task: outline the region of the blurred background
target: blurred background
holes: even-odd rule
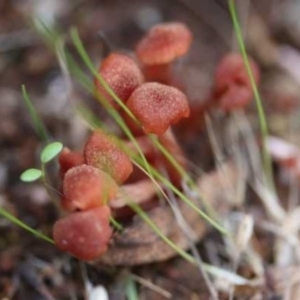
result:
[[[37,110],[52,136],[69,147],[79,149],[87,136],[88,128],[78,115],[74,114],[74,105],[79,99],[106,119],[105,115],[96,104],[92,96],[88,94],[74,81],[71,92],[55,51],[49,47],[33,25],[33,20],[38,19],[49,28],[56,28],[62,33],[66,46],[75,54],[69,35],[70,28],[76,27],[91,58],[96,66],[109,51],[118,50],[128,52],[133,51],[137,42],[145,32],[155,24],[167,21],[180,21],[186,23],[193,33],[194,39],[191,52],[176,64],[176,76],[188,85],[187,93],[191,103],[200,103],[207,98],[213,83],[213,72],[222,55],[237,48],[226,1],[220,0],[78,0],[71,1],[50,0],[0,0],[0,205],[34,228],[50,233],[56,214],[43,187],[39,183],[27,184],[20,182],[19,175],[26,169],[37,165],[41,144],[35,132],[32,121],[23,100],[21,86],[24,84]],[[254,1],[241,0],[236,1],[249,52],[258,62],[262,69],[263,79],[260,89],[264,99],[272,132],[285,137],[291,121],[297,119],[300,93],[300,0],[284,0]],[[78,274],[79,266],[75,265],[54,248],[37,239],[0,217],[0,299],[83,299],[82,282]],[[100,271],[90,270],[89,276],[95,282],[109,286],[117,279],[111,270],[103,275]],[[185,147],[194,162],[206,165],[191,141],[186,140]],[[299,122],[294,122],[289,139],[298,144]],[[184,287],[179,293],[178,299],[194,299]],[[124,299],[121,292],[109,299]],[[149,295],[142,299],[159,299]],[[110,292],[118,289],[114,285]],[[249,114],[256,114],[251,108]]]

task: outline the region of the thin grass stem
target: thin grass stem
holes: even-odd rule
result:
[[[37,134],[41,141],[45,143],[49,141],[49,136],[46,129],[37,112],[27,92],[25,85],[22,85],[22,90],[23,98],[25,102],[27,108],[34,125],[34,128]]]
[[[229,0],[228,3],[231,17],[241,53],[243,57],[244,62],[251,85],[253,91],[257,109],[261,134],[263,143],[262,144],[262,153],[264,168],[268,183],[273,192],[277,191],[276,190],[274,182],[274,178],[271,158],[267,150],[266,145],[266,140],[268,136],[268,127],[266,117],[262,103],[262,100],[255,81],[250,65],[245,45],[242,32],[238,18],[236,9],[235,0]]]
[[[22,228],[36,236],[52,244],[54,244],[54,241],[50,238],[42,233],[32,228],[25,223],[21,221],[21,220],[14,216],[6,210],[4,208],[0,207],[0,214],[5,218],[14,224]]]

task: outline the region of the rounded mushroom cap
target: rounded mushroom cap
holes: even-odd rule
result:
[[[234,110],[245,108],[251,101],[253,94],[252,96],[252,91],[248,88],[244,86],[239,86],[235,84],[228,87],[228,89],[221,96],[218,100],[218,105],[220,109],[226,112],[228,112]]]
[[[218,66],[216,70],[215,79],[216,91],[221,94],[225,90],[230,86],[234,84],[247,87],[250,90],[252,90],[251,84],[243,59],[242,55],[239,53],[230,53],[225,56],[221,61]],[[252,71],[256,84],[258,83],[260,78],[260,74],[258,66],[253,59],[249,58],[250,67]]]
[[[192,33],[185,24],[178,22],[171,22],[167,23],[159,24],[151,28],[147,35],[139,42],[136,48],[136,53],[140,61],[145,65],[150,65],[165,64],[169,63],[178,57],[182,56],[189,50],[192,40]]]
[[[127,56],[122,54],[117,53],[113,53],[106,57],[102,62],[99,68],[99,74],[120,99],[121,101],[125,102],[136,87],[138,87],[144,80],[142,73],[137,64],[134,60]],[[97,78],[95,80],[95,86],[98,93],[110,104],[117,108],[119,106],[113,98]]]
[[[159,135],[163,134],[171,124],[177,123],[182,117],[188,117],[190,112],[187,98],[181,91],[173,87],[172,87],[158,83],[144,83],[133,92],[126,104],[135,116],[141,123],[144,131],[147,133],[153,133]]]
[[[108,135],[104,133],[100,130],[95,130],[86,143],[84,150],[84,156],[87,164],[100,169],[107,173],[119,184],[123,183],[129,176],[133,170],[132,164],[129,158],[126,154],[118,145],[116,141],[113,137]]]
[[[112,230],[109,225],[109,219],[111,214],[108,206],[103,206],[101,207],[82,212],[75,212],[59,220],[54,224],[53,231],[53,236],[55,243],[59,249],[70,253],[79,259],[88,261],[97,259],[106,252],[108,244],[112,234]]]
[[[106,173],[98,169],[91,166],[85,165],[81,165],[72,168],[68,170],[64,177],[63,186],[63,193],[62,206],[68,211],[85,210],[99,206],[104,205],[110,200],[115,197],[118,190],[118,187],[114,180]]]

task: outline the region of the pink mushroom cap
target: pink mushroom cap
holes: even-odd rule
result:
[[[111,214],[109,206],[103,206],[82,212],[76,212],[66,216],[55,223],[53,229],[53,236],[55,243],[59,249],[68,252],[78,258],[78,259],[88,261],[97,259],[106,252],[110,238],[112,234],[112,230],[109,225],[109,219]]]
[[[144,83],[133,92],[126,104],[131,111],[141,123],[144,131],[147,133],[153,133],[159,135],[163,134],[167,130],[169,126],[178,122],[181,118],[189,116],[190,112],[187,97],[179,90],[173,87],[158,83]]]
[[[192,40],[192,34],[188,27],[184,24],[179,22],[171,22],[159,24],[151,28],[144,38],[139,42],[136,48],[136,53],[140,61],[145,65],[154,65],[167,64],[171,62],[177,58],[184,55],[189,50]]]
[[[131,93],[144,81],[143,75],[137,64],[133,59],[128,56],[121,54],[117,53],[113,53],[106,57],[102,62],[99,68],[99,74],[108,85],[112,89],[116,95],[122,102],[126,102]],[[95,78],[95,83],[96,91],[106,100],[112,105],[118,109],[119,106],[113,97],[109,93],[97,78]]]

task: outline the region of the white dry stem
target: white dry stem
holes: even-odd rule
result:
[[[291,266],[285,268],[279,267],[271,267],[268,272],[270,275],[276,294],[283,295],[282,299],[289,300],[296,300],[300,299],[300,279],[299,264]]]
[[[56,54],[62,73],[65,84],[66,89],[65,94],[67,99],[70,99],[75,102],[80,102],[76,93],[75,92],[73,83],[70,74],[67,64],[67,60],[65,56],[64,47],[64,42],[62,38],[57,41],[55,46]],[[86,136],[87,128],[86,126],[82,126],[83,122],[82,117],[75,113],[70,119],[70,125],[71,131],[70,136],[73,137],[74,143],[79,144],[79,143],[83,144]]]
[[[247,249],[251,238],[253,233],[254,221],[252,216],[246,214],[241,216],[240,220],[237,227],[236,235],[232,236],[234,237],[234,241],[237,254],[236,258],[233,263],[233,271],[237,272],[236,271],[240,262],[241,256]],[[233,300],[235,288],[233,285],[232,287],[229,294],[230,294],[229,298]]]
[[[264,277],[265,273],[265,269],[263,260],[260,254],[254,250],[251,244],[249,244],[245,252],[245,258],[248,262],[248,265],[251,266],[252,269],[257,276],[257,277],[262,278]]]
[[[298,234],[300,227],[300,207],[298,207],[292,211],[287,215],[286,220],[282,223],[282,228],[287,234],[294,243],[287,243],[282,239],[277,239],[276,243],[278,251],[277,252],[276,261],[277,265],[283,266],[292,265],[300,262],[300,243]],[[282,251],[278,250],[282,249]]]
[[[225,240],[227,247],[227,253],[231,255],[234,262],[233,270],[235,271],[238,265],[242,254],[243,256],[243,260],[247,261],[249,265],[258,277],[264,276],[264,269],[262,261],[260,255],[254,251],[250,242],[253,233],[254,225],[254,220],[252,215],[235,212],[231,213],[226,224],[230,232],[232,232],[232,239],[227,239]]]
[[[286,216],[286,213],[279,203],[279,201],[272,191],[270,191],[268,187],[267,187],[259,181],[255,181],[252,186],[254,190],[260,198],[267,212],[267,213],[275,223],[280,224],[282,223]]]
[[[232,137],[232,141],[234,141],[241,154],[245,151],[245,147],[242,152],[239,145],[238,138],[239,134],[241,134],[246,147],[247,153],[249,156],[249,161],[253,174],[253,176],[261,181],[264,181],[265,176],[263,172],[261,159],[260,154],[260,150],[258,146],[252,129],[247,117],[243,111],[239,110],[232,114],[232,121],[230,124],[229,131]]]
[[[287,178],[289,184],[290,190],[289,192],[288,211],[292,211],[296,208],[299,201],[299,190],[298,177],[297,175],[299,171],[299,163],[296,162],[300,160],[300,149],[296,146],[280,138],[272,136],[269,136],[266,142],[266,146],[270,154],[275,161],[282,165],[281,174],[285,174]],[[290,161],[295,161],[297,165],[284,165],[284,163]]]
[[[267,222],[262,222],[257,225],[268,231],[273,233],[276,237],[275,245],[274,250],[275,248],[275,264],[280,267],[285,267],[292,264],[292,265],[300,261],[300,256],[299,258],[300,253],[299,248],[300,250],[300,245],[298,235],[297,233],[291,233],[285,228],[281,225],[277,225],[273,223]]]
[[[291,174],[289,172],[288,176],[289,174],[288,180],[289,178],[289,191],[288,208],[288,212],[291,213],[297,206],[299,202],[300,191],[299,186],[298,178],[296,178]]]
[[[205,117],[205,122],[207,130],[208,137],[211,145],[216,162],[216,164],[222,166],[223,162],[224,162],[225,158],[218,143],[216,135],[214,132],[214,130],[210,116],[206,113],[204,117]]]
[[[172,298],[172,294],[168,291],[152,283],[151,281],[141,277],[135,274],[132,274],[132,273],[128,275],[132,277],[132,279],[133,279],[140,284],[157,293],[158,294],[159,294],[167,299],[171,299]]]
[[[181,212],[175,197],[172,191],[168,190],[167,192],[169,201],[168,201],[173,212],[177,222],[180,228],[185,235],[190,245],[191,250],[194,257],[196,261],[196,263],[204,279],[210,293],[212,297],[212,299],[217,300],[219,299],[218,294],[215,288],[206,271],[203,267],[203,261],[198,251],[194,242],[196,239],[196,235],[186,221],[183,216]]]
[[[254,221],[252,216],[248,214],[245,214],[242,218],[238,226],[237,233],[235,237],[235,241],[237,249],[241,253],[245,251],[248,245],[253,233]]]
[[[279,201],[277,197],[274,193],[274,191],[271,191],[266,182],[265,176],[261,165],[260,154],[255,138],[247,117],[242,111],[234,112],[234,118],[236,125],[232,128],[238,128],[243,137],[248,150],[248,154],[250,159],[250,164],[253,171],[253,178],[250,183],[253,188],[260,198],[268,214],[276,223],[280,223],[284,219],[286,214]],[[239,152],[242,153],[242,151]]]
[[[231,188],[227,188],[228,192],[223,196],[226,196],[228,203],[232,203],[235,198],[236,200],[236,194],[235,189],[233,185],[229,180],[226,173],[226,169],[224,165],[225,158],[222,152],[216,137],[211,120],[208,114],[205,114],[205,121],[206,123],[208,136],[213,150],[214,156],[216,160],[216,164],[217,168],[222,176],[221,177],[221,181],[223,185],[224,186],[229,187]]]

